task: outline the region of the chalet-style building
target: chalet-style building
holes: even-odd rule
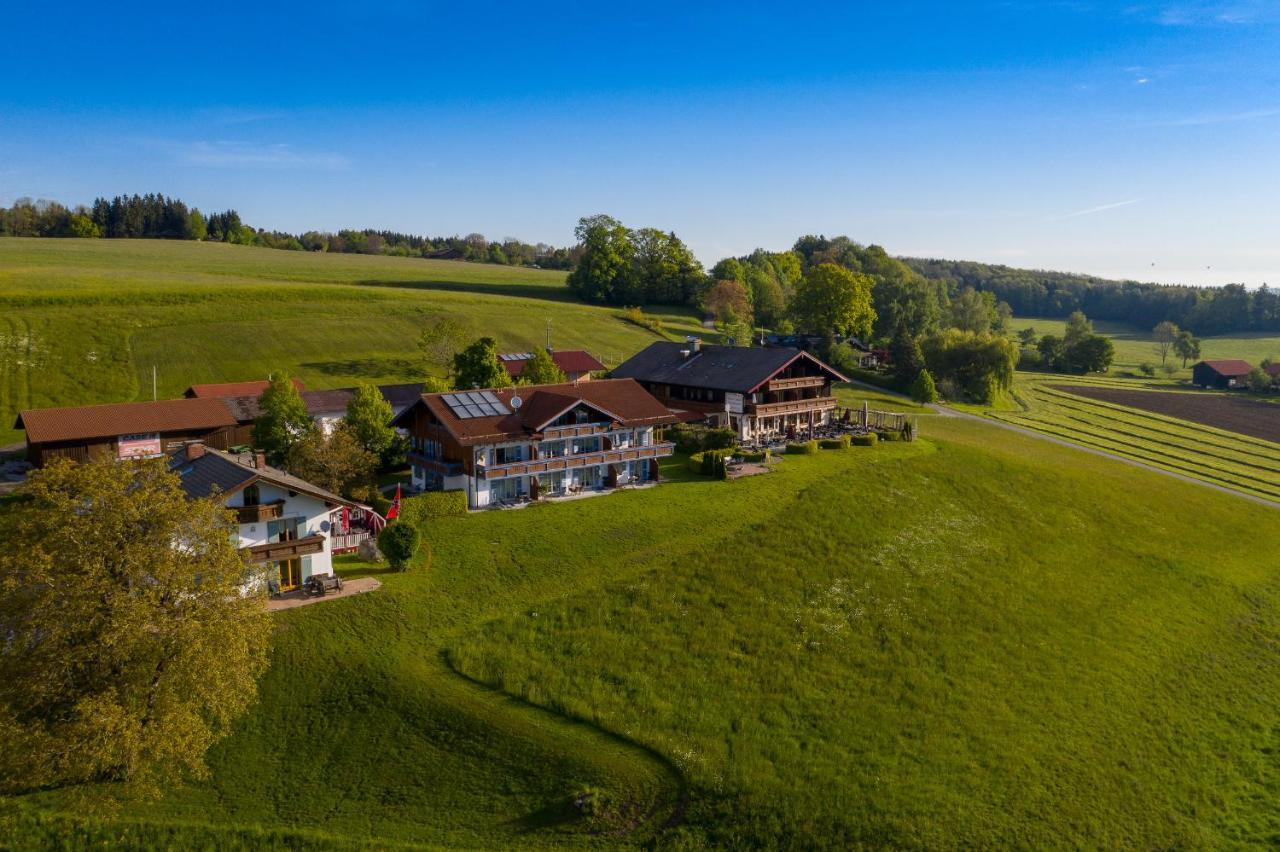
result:
[[[354,549],[356,540],[369,537],[382,520],[370,508],[357,504],[266,464],[261,453],[231,454],[197,443],[189,443],[169,454],[169,468],[180,477],[183,490],[190,499],[206,499],[214,496],[237,515],[235,538],[250,563],[250,576],[246,578],[246,586],[265,585],[282,593],[298,588],[314,575],[333,574],[333,552]]]
[[[849,379],[805,351],[788,348],[752,348],[705,345],[694,337],[683,343],[655,342],[613,370],[612,376],[636,380],[666,406],[698,414],[712,426],[732,428],[742,442],[798,434],[827,423],[838,404],[832,392],[832,382],[843,382]]]
[[[605,366],[585,350],[548,350],[552,360],[565,375],[568,381],[583,381],[590,380],[592,372],[600,372],[605,370]],[[518,379],[533,353],[529,352],[520,353],[501,353],[497,356],[512,380]]]
[[[355,392],[355,387],[328,390],[302,391],[300,397],[313,420],[327,433],[345,416],[347,406]],[[422,383],[378,385],[384,398],[391,405],[393,416],[399,414],[420,398],[422,390]],[[260,414],[259,394],[228,397],[223,400],[241,424],[252,424]]]
[[[1192,368],[1192,381],[1194,385],[1208,389],[1233,389],[1247,386],[1247,379],[1253,368],[1248,362],[1237,359],[1223,359],[1221,360],[1207,360],[1196,363]]]
[[[160,456],[190,440],[199,440],[214,448],[223,449],[250,441],[251,426],[240,423],[222,400],[214,398],[185,398],[181,399],[26,410],[17,417],[14,428],[25,429],[29,461],[38,468],[55,457],[66,457],[76,461],[86,461],[106,456],[117,458]]]
[[[678,421],[675,415],[634,381],[616,379],[585,382],[427,394],[393,421],[393,425],[406,429],[411,437],[410,461],[413,487],[425,490],[465,490],[469,508],[477,509],[553,497],[592,493],[658,481],[658,459],[672,454],[673,446],[660,440],[658,428]]]

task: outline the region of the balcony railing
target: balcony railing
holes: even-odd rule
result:
[[[325,536],[317,534],[294,540],[253,546],[247,549],[251,562],[272,562],[320,553],[324,550]]]
[[[411,464],[440,473],[445,476],[454,476],[462,474],[463,470],[462,463],[458,461],[450,461],[437,457],[432,457],[416,451],[411,451],[406,454],[407,461]]]
[[[583,467],[670,456],[674,451],[674,443],[660,442],[641,447],[633,447],[569,455],[553,458],[543,458],[486,467],[478,474],[488,479],[517,475],[546,473]]]
[[[805,376],[801,377],[774,379],[768,382],[765,391],[774,392],[824,386],[827,380],[824,376]]]
[[[748,404],[747,413],[757,416],[777,416],[789,414],[815,412],[828,410],[836,408],[837,402],[835,397],[828,396],[808,399],[771,403]]]
[[[282,516],[283,508],[283,501],[249,506],[236,507],[237,522],[241,524],[254,524],[277,519]]]

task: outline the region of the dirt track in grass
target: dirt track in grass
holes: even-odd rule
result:
[[[1239,397],[1206,392],[1200,393],[1141,391],[1095,386],[1065,385],[1052,385],[1055,389],[1083,397],[1172,417],[1274,442],[1280,442],[1280,406]]]

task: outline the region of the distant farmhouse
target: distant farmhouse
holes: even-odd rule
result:
[[[585,381],[591,379],[591,372],[601,372],[605,370],[605,366],[584,350],[548,350],[552,360],[566,376],[568,381]],[[502,353],[497,356],[510,377],[514,380],[519,378],[527,362],[533,355],[532,351],[520,353]]]
[[[57,456],[83,462],[106,455],[119,458],[160,456],[196,439],[211,448],[226,450],[251,443],[253,422],[260,414],[258,400],[261,392],[237,395],[243,390],[266,386],[265,381],[192,386],[181,399],[28,410],[20,412],[14,427],[25,430],[29,462],[38,467]],[[302,399],[313,419],[327,432],[343,417],[354,388],[301,392]],[[421,383],[383,385],[378,388],[397,415],[421,397]]]
[[[193,441],[169,454],[169,468],[181,479],[181,486],[189,499],[206,499],[215,496],[236,514],[236,544],[245,551],[252,570],[247,586],[265,586],[273,592],[288,592],[308,582],[312,577],[333,574],[332,554],[356,548],[359,542],[373,535],[383,522],[370,508],[348,500],[266,464],[261,453],[227,453]]]
[[[658,459],[672,454],[673,446],[660,440],[657,428],[678,421],[675,415],[637,383],[628,379],[604,380],[424,395],[393,421],[393,425],[408,430],[413,445],[408,455],[414,488],[430,490],[465,490],[470,509],[516,504],[545,498],[601,493],[620,487],[655,483],[658,479]]]
[[[696,337],[684,343],[656,342],[613,370],[612,376],[636,380],[667,407],[690,412],[714,426],[732,429],[743,442],[791,435],[828,424],[837,407],[831,384],[849,379],[807,352],[791,348],[748,348],[702,344]]]
[[[1208,389],[1230,389],[1246,387],[1249,374],[1253,368],[1248,362],[1237,359],[1224,359],[1222,360],[1207,360],[1196,363],[1192,368],[1192,381],[1194,385]]]

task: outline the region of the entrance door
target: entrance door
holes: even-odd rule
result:
[[[301,584],[302,578],[302,563],[299,557],[278,562],[280,587],[281,591],[287,591],[298,588]]]

